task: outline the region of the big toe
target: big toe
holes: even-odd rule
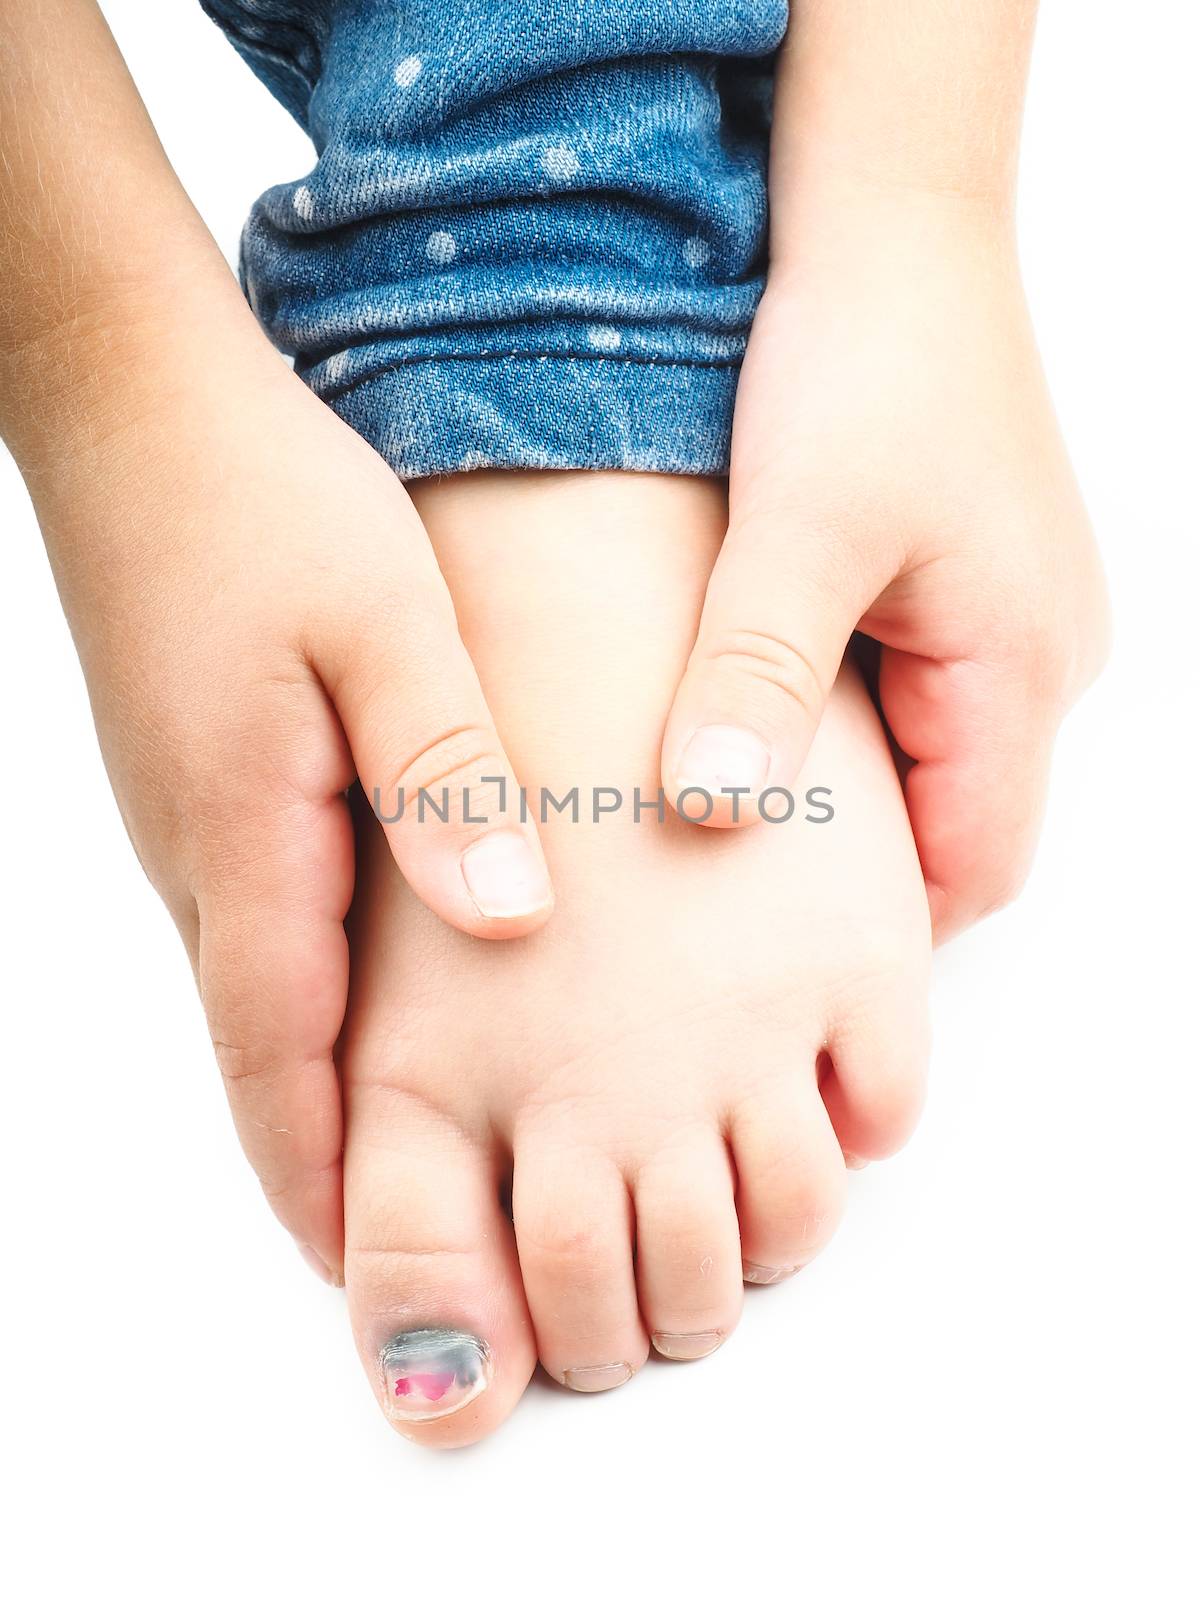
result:
[[[387,1083],[357,1084],[352,1089],[346,1155],[346,1287],[358,1351],[388,1422],[418,1443],[445,1448],[472,1443],[495,1429],[513,1409],[527,1385],[535,1363],[535,1348],[520,1279],[511,1227],[500,1203],[499,1177],[492,1155],[438,1110]]]

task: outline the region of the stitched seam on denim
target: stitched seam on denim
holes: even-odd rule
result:
[[[652,356],[641,357],[634,355],[617,358],[601,352],[531,352],[504,353],[466,352],[451,355],[433,354],[412,356],[392,361],[375,371],[336,387],[321,390],[321,399],[329,401],[408,367],[432,363],[448,364],[475,361],[552,361],[569,363],[581,360],[603,362],[611,366],[677,368],[720,370],[741,366],[743,358],[715,358],[711,360],[671,359]],[[305,378],[320,363],[315,363],[300,375]]]

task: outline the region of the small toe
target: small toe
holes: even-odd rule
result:
[[[924,1105],[929,1047],[928,1015],[922,1004],[905,995],[838,1023],[829,1033],[827,1070],[821,1075],[821,1092],[828,1114],[850,1167],[885,1158],[900,1149],[913,1131]]]
[[[667,1153],[659,1153],[638,1171],[635,1187],[637,1222],[637,1275],[643,1318],[656,1351],[672,1360],[693,1360],[713,1352],[730,1335],[740,1316],[742,1299],[740,1252],[732,1173],[727,1149],[714,1126],[710,1135],[699,1136]]]
[[[513,1215],[521,1269],[542,1365],[555,1380],[578,1392],[592,1393],[620,1386],[645,1362],[648,1343],[639,1319],[633,1264],[632,1213],[627,1187],[617,1167],[600,1155],[531,1140],[517,1142],[514,1152]]]
[[[752,1284],[773,1284],[787,1279],[814,1258],[835,1232],[844,1205],[846,1174],[842,1153],[816,1088],[815,1076],[792,1075],[739,1106],[730,1119],[730,1133],[737,1173],[737,1203],[741,1234],[744,1278]]]

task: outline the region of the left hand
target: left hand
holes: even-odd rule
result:
[[[1038,830],[1052,744],[1064,711],[1100,669],[1107,647],[1107,601],[1098,556],[1046,389],[1007,228],[963,201],[924,194],[845,206],[840,225],[771,276],[753,327],[736,406],[730,484],[730,527],[707,593],[698,639],[671,711],[663,746],[663,784],[672,798],[687,786],[762,788],[795,781],[852,632],[860,629],[882,645],[879,691],[890,733],[913,763],[905,781],[908,807],[928,886],[935,933],[943,938],[1011,899],[1026,876]],[[706,820],[719,826],[735,822],[727,800]],[[751,796],[738,807],[738,824],[760,815]]]

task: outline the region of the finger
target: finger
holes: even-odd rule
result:
[[[528,814],[456,623],[449,595],[419,523],[412,534],[401,533],[405,570],[384,593],[346,619],[339,636],[325,641],[317,662],[342,719],[362,786],[386,833],[395,861],[415,893],[450,925],[480,937],[504,940],[540,927],[553,909],[553,893],[532,814]]]
[[[208,888],[198,891],[199,939],[196,963],[199,986],[239,1138],[274,1210],[310,1262],[333,1284],[343,1282],[342,1107],[333,1051],[344,1017],[348,978],[347,943],[343,923],[351,897],[354,867],[352,827],[341,795],[318,801],[298,799],[244,817]]]
[[[941,941],[1012,900],[1028,875],[1040,827],[1057,715],[1026,674],[1006,665],[964,660],[942,662],[885,648],[881,658],[879,687],[882,709],[896,742],[915,763],[905,777],[906,801],[928,889],[935,938]]]
[[[742,826],[759,818],[763,791],[795,783],[858,618],[887,578],[872,586],[831,533],[803,530],[781,519],[729,531],[709,584],[696,643],[670,713],[663,742],[662,774],[665,791],[683,817],[713,826]]]

